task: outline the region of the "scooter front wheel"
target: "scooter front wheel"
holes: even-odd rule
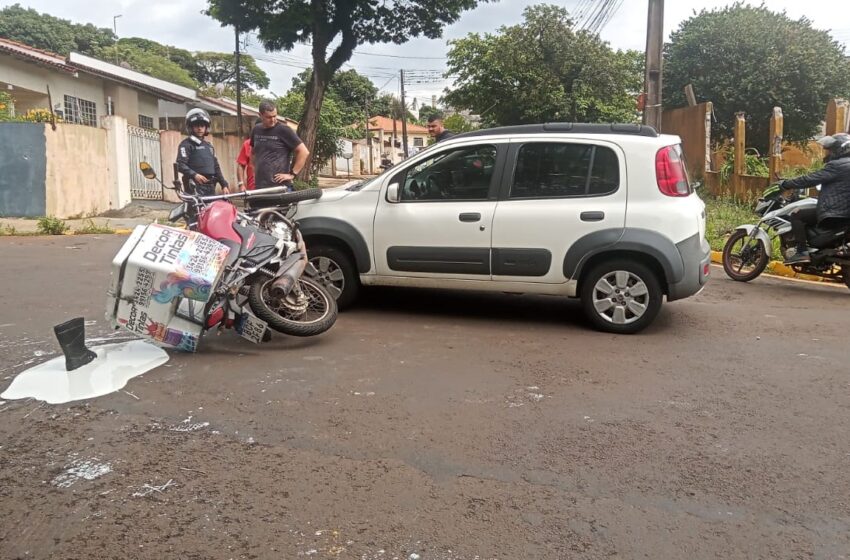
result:
[[[748,236],[744,230],[735,230],[724,246],[722,254],[722,261],[724,270],[729,277],[736,281],[746,282],[755,279],[764,271],[769,261],[769,255],[761,241],[757,238]]]
[[[273,329],[284,334],[303,337],[318,335],[330,329],[337,319],[337,307],[335,298],[318,282],[308,277],[302,276],[299,280],[299,290],[294,289],[288,296],[281,298],[273,296],[270,290],[274,278],[266,276],[257,276],[250,285],[249,302],[252,311]]]

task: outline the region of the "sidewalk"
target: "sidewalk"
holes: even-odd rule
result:
[[[92,226],[112,229],[116,233],[128,233],[137,225],[147,225],[157,220],[161,223],[166,223],[169,213],[177,204],[163,201],[143,200],[133,200],[129,205],[119,210],[111,210],[98,216],[87,218],[62,220],[70,227],[67,233],[71,234],[77,231],[85,229]],[[13,230],[16,234],[31,235],[38,232],[38,218],[12,218],[0,217],[0,234],[9,234]],[[346,178],[319,177],[319,188],[330,188],[340,186],[350,181]],[[351,181],[367,179],[363,178],[352,177]]]

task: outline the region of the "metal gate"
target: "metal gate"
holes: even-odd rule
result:
[[[159,131],[132,126],[128,126],[131,199],[142,199],[163,200],[162,188],[158,181],[146,179],[139,169],[139,163],[145,161],[153,167],[159,177],[162,177],[160,150],[160,136]]]

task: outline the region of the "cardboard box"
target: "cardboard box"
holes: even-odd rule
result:
[[[196,232],[153,224],[146,226],[137,226],[112,262],[112,276],[107,302],[107,318],[115,328],[123,328],[142,337],[161,344],[186,351],[195,351],[203,329],[204,309],[220,279],[229,248],[213,239]],[[181,316],[176,315],[179,306]]]

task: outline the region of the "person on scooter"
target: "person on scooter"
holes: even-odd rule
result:
[[[185,123],[189,136],[179,144],[177,158],[178,170],[182,175],[183,185],[187,192],[203,196],[215,195],[216,184],[220,184],[224,193],[229,193],[229,184],[224,178],[212,144],[203,139],[209,133],[211,122],[208,113],[202,109],[192,109],[186,114]]]
[[[792,179],[780,181],[779,186],[783,189],[801,189],[813,187],[820,184],[821,188],[816,208],[799,210],[790,216],[793,233],[797,248],[796,253],[785,261],[790,264],[799,264],[811,262],[811,258],[806,236],[806,228],[810,225],[820,225],[838,220],[850,220],[850,134],[839,133],[821,138],[817,141],[825,150],[824,167],[814,172]]]

